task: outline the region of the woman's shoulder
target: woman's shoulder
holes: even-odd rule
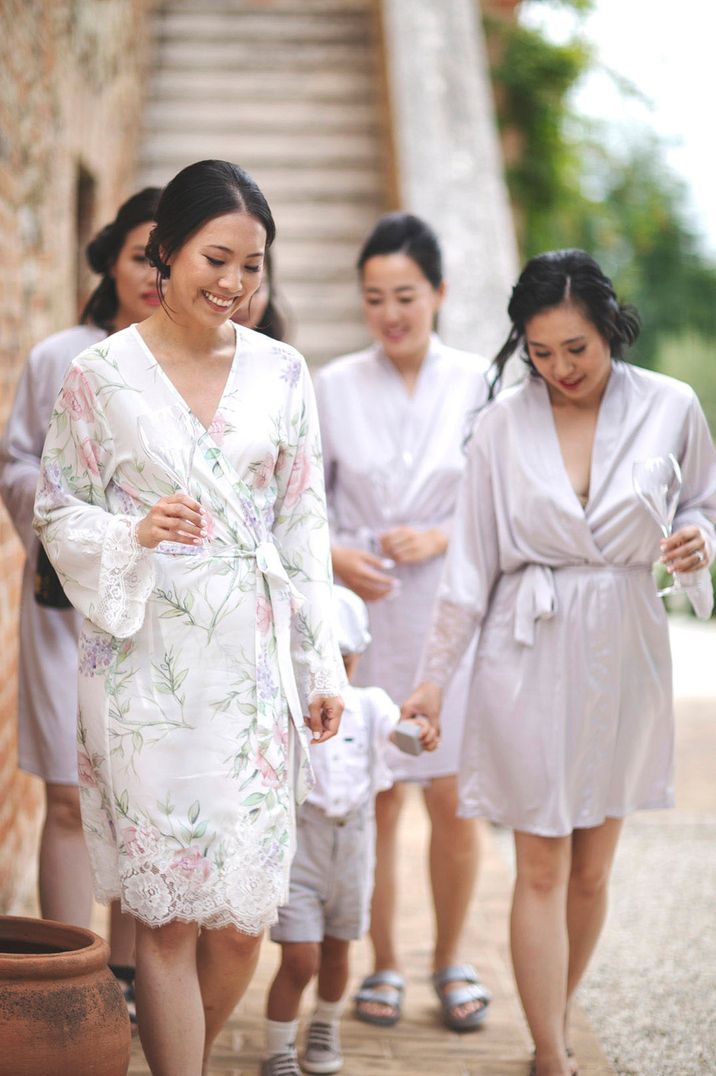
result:
[[[247,356],[256,357],[263,370],[272,370],[290,385],[295,386],[300,378],[301,374],[307,370],[307,363],[303,355],[292,345],[247,327],[236,325],[237,341],[240,349],[243,348]]]
[[[314,380],[325,385],[338,385],[352,378],[375,368],[377,364],[375,346],[369,347],[334,358],[316,369],[314,373]]]
[[[635,365],[631,363],[623,362],[615,364],[615,369],[629,388],[643,395],[649,395],[657,399],[667,399],[674,402],[680,401],[687,405],[691,404],[696,395],[692,387],[687,383],[663,373]]]
[[[74,358],[105,338],[107,334],[104,330],[92,325],[76,325],[50,335],[39,342],[33,347],[28,360],[31,366],[42,368],[43,372],[50,367],[60,367],[64,370]]]
[[[486,373],[490,364],[489,360],[477,353],[456,348],[439,341],[440,350],[443,361],[453,369],[464,374],[469,377],[475,377]]]

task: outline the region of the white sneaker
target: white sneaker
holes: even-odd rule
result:
[[[302,1076],[298,1063],[297,1055],[295,1051],[274,1054],[269,1058],[262,1061],[260,1073],[260,1076]]]
[[[305,1050],[301,1063],[303,1071],[314,1076],[325,1076],[339,1072],[343,1065],[343,1058],[341,1052],[338,1024],[330,1024],[314,1021],[309,1026],[307,1034]]]

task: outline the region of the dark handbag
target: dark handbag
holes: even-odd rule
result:
[[[34,585],[34,593],[35,601],[41,606],[50,608],[63,609],[71,607],[71,603],[65,593],[58,576],[48,558],[44,547],[40,545],[37,558]]]

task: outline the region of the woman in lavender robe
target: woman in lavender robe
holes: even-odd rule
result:
[[[358,673],[362,684],[380,686],[398,700],[413,688],[453,520],[459,479],[465,463],[463,448],[469,416],[486,400],[485,362],[480,357],[447,347],[432,330],[445,292],[438,242],[427,224],[408,214],[395,213],[382,218],[364,246],[358,261],[366,322],[376,342],[370,349],[337,359],[318,372],[315,379],[323,442],[328,502],[331,515],[333,566],[338,577],[368,602],[373,642]],[[442,744],[433,754],[414,758],[395,752],[392,765],[396,784],[377,798],[377,861],[371,925],[375,972],[363,982],[355,1010],[361,1020],[388,1026],[399,1018],[403,984],[395,938],[397,829],[407,781],[420,783],[431,823],[430,866],[436,926],[433,960],[434,983],[447,1025],[464,1031],[476,1027],[485,1016],[489,997],[470,964],[460,963],[460,938],[476,875],[478,851],[475,822],[457,817],[457,772],[469,666],[465,660],[451,686],[447,703],[453,719],[445,728]]]
[[[18,685],[18,731],[20,768],[41,778],[45,782],[46,810],[40,845],[39,891],[42,916],[88,927],[92,902],[92,884],[80,813],[77,762],[77,644],[82,616],[67,602],[47,562],[41,558],[41,546],[31,527],[42,449],[54,404],[70,361],[84,349],[104,339],[110,333],[149,316],[159,303],[154,274],[144,252],[160,193],[159,188],[145,188],[122,204],[114,220],[97,233],[86,249],[89,266],[102,277],[83,310],[81,324],[54,334],[35,346],[21,372],[16,395],[0,447],[0,493],[26,553],[21,592]],[[115,904],[112,909],[111,960],[128,993],[132,991],[133,929]]]
[[[637,312],[618,303],[610,282],[587,253],[562,250],[531,259],[517,283],[508,309],[514,328],[497,361],[498,372],[509,356],[523,346],[532,376],[482,410],[476,424],[423,671],[424,681],[403,707],[405,715],[420,711],[449,726],[453,716],[441,700],[459,657],[479,630],[461,761],[461,814],[490,818],[515,830],[517,873],[511,917],[512,954],[516,980],[536,1047],[533,1071],[539,1076],[569,1076],[577,1071],[565,1040],[568,1006],[596,944],[605,916],[608,878],[624,815],[635,810],[673,805],[673,708],[667,619],[650,569],[657,556],[679,577],[698,615],[708,617],[714,601],[708,567],[716,548],[716,453],[698,400],[687,385],[623,362],[623,354],[639,333]],[[636,461],[671,455],[679,462],[682,483],[671,537],[665,538],[634,492],[632,473]]]

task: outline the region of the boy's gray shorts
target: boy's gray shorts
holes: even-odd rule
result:
[[[327,936],[347,941],[359,939],[367,932],[374,877],[375,821],[371,803],[341,819],[329,819],[321,809],[305,802],[297,811],[297,851],[291,867],[288,903],[279,909],[279,920],[271,929],[271,940],[278,942],[320,942]]]

